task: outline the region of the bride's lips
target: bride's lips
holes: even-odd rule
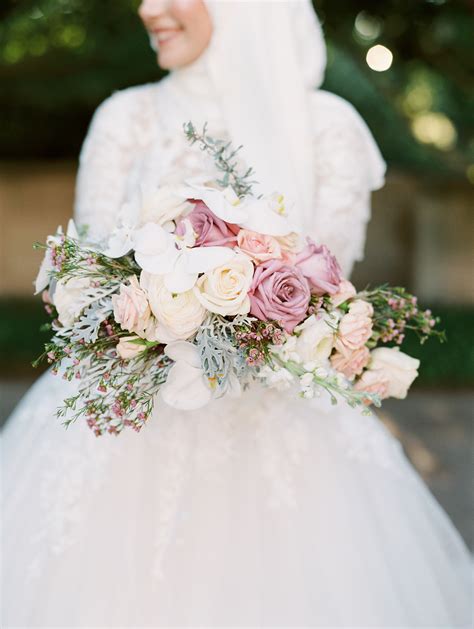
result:
[[[157,44],[161,47],[165,46],[176,38],[183,30],[175,27],[174,29],[153,29],[152,32],[155,37]]]

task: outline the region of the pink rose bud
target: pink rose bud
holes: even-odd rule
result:
[[[282,258],[282,253],[280,245],[274,237],[262,234],[245,229],[241,229],[237,236],[237,244],[241,251],[246,254],[257,264],[272,259]]]

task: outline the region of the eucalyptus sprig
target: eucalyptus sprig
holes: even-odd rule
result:
[[[207,123],[204,124],[202,132],[200,134],[190,120],[183,125],[184,132],[188,141],[193,145],[197,143],[201,150],[208,153],[213,159],[218,170],[222,173],[222,177],[216,181],[220,186],[224,187],[231,186],[240,199],[244,198],[252,193],[252,186],[257,182],[250,178],[254,176],[254,170],[250,167],[243,174],[239,173],[239,166],[236,157],[242,145],[234,149],[231,143],[221,140],[213,138],[207,134]]]

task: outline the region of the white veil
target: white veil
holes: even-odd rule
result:
[[[205,0],[212,18],[214,29],[210,44],[203,54],[189,66],[174,70],[168,78],[176,90],[172,115],[177,119],[177,128],[181,128],[183,120],[191,119],[196,122],[209,121],[215,116],[221,120],[234,145],[244,145],[241,154],[247,164],[254,168],[258,182],[257,192],[268,193],[278,191],[284,194],[293,219],[304,231],[314,223],[315,182],[314,111],[311,95],[322,84],[326,62],[326,49],[323,34],[310,0]],[[373,190],[383,186],[385,165],[375,141],[361,118],[355,115],[354,123],[359,126],[366,150],[363,157],[367,162],[368,186]]]
[[[252,0],[248,1],[206,0],[215,27],[212,40],[203,57],[218,97],[229,133],[234,143],[243,144],[242,155],[248,164],[254,167],[260,190],[267,193],[277,190],[284,193],[288,201],[296,205],[295,214],[302,222],[310,215],[315,177],[312,156],[312,136],[309,91],[315,89],[321,84],[326,64],[326,50],[321,28],[309,0]]]

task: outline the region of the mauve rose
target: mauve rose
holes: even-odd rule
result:
[[[295,263],[309,282],[312,292],[321,296],[326,293],[333,294],[337,292],[341,279],[341,269],[336,259],[325,245],[318,245],[308,238],[306,247],[296,256]]]
[[[198,246],[228,246],[233,247],[236,243],[236,235],[239,230],[238,226],[227,223],[215,215],[207,206],[203,201],[195,201],[193,210],[186,217],[190,222],[194,231],[197,235],[195,245]],[[185,231],[184,221],[180,221],[175,232],[179,235],[183,235]]]
[[[309,304],[311,294],[308,282],[299,268],[289,266],[280,260],[269,260],[256,267],[255,273],[249,294],[251,305],[250,313],[259,319],[264,321],[273,320],[279,321],[288,333],[292,333],[296,325],[305,318]]]

